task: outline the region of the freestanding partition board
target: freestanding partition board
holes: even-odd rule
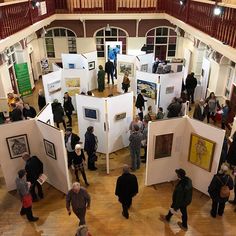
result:
[[[220,155],[225,133],[225,131],[204,123],[185,116],[182,118],[163,120],[149,123],[148,146],[146,173],[146,185],[150,185],[170,181],[176,179],[175,169],[179,168],[183,168],[191,179],[193,183],[193,187],[206,194],[211,180],[217,171]],[[205,170],[196,165],[193,164],[188,161],[189,153],[189,147],[192,132],[193,133],[216,143],[215,144],[213,159],[210,171]],[[155,147],[155,140],[156,136],[173,133],[173,141],[171,155],[167,157],[154,159]]]

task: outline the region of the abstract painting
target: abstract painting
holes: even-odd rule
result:
[[[157,90],[157,86],[156,83],[154,83],[146,81],[140,80],[138,78],[137,83],[137,92],[138,94],[141,93],[142,89],[144,91],[145,89],[145,92],[143,92],[143,96],[154,99],[156,99]]]

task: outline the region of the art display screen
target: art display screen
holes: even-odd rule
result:
[[[84,107],[83,109],[84,113],[84,119],[97,120],[98,120],[98,110],[96,109],[88,108]]]

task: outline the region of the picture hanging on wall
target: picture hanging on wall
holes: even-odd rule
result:
[[[88,69],[90,70],[94,70],[95,68],[95,61],[90,61],[92,62],[88,62]]]
[[[99,111],[97,109],[93,108],[83,107],[83,115],[84,119],[95,121],[98,121],[99,119]]]
[[[53,143],[45,139],[43,139],[44,143],[45,151],[47,155],[53,159],[57,160],[55,149],[55,147]]]
[[[111,60],[112,61],[116,61],[117,59],[117,54],[120,54],[121,50],[121,45],[119,44],[115,45],[108,45],[107,48],[107,58]]]
[[[61,90],[61,81],[59,80],[55,81],[54,81],[50,83],[48,83],[48,86],[47,84],[49,94],[52,94],[57,92]]]
[[[154,159],[158,159],[167,157],[171,156],[172,147],[173,141],[173,133],[168,133],[170,134],[167,134],[155,136],[155,140],[154,138],[155,143],[154,147],[155,147],[154,155]]]
[[[118,62],[118,74],[120,75],[124,75],[125,72],[128,72],[131,77],[135,76],[134,75],[134,65],[133,63],[123,62]]]
[[[174,86],[169,86],[171,87],[166,87],[166,94],[170,94],[174,93]]]
[[[118,121],[126,118],[126,112],[124,112],[122,113],[116,114],[115,117],[115,121]]]
[[[210,172],[211,170],[212,163],[213,159],[215,146],[215,142],[212,141],[196,134],[194,133],[192,133],[190,138],[191,138],[190,142],[189,151],[189,156],[188,161],[193,164],[201,168]]]
[[[76,87],[80,87],[80,78],[78,77],[76,78],[65,78],[66,87],[68,88],[73,87],[73,88]]]
[[[141,71],[146,72],[148,72],[148,64],[145,64],[141,65]]]
[[[26,134],[22,134],[22,135],[15,136],[6,138],[7,143],[10,156],[11,159],[13,159],[21,157],[24,152],[26,152],[30,153],[30,151],[27,136]]]
[[[154,99],[156,99],[157,90],[157,86],[156,83],[154,83],[146,81],[140,80],[138,78],[137,83],[137,92],[138,94],[141,93],[142,89],[144,91],[145,89],[145,92],[143,92],[143,96]]]

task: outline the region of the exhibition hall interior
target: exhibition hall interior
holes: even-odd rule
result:
[[[0,168],[0,235],[45,236],[75,236],[174,235],[214,236],[235,235],[236,227],[236,29],[236,0],[19,0],[0,0],[0,141],[1,145]]]

